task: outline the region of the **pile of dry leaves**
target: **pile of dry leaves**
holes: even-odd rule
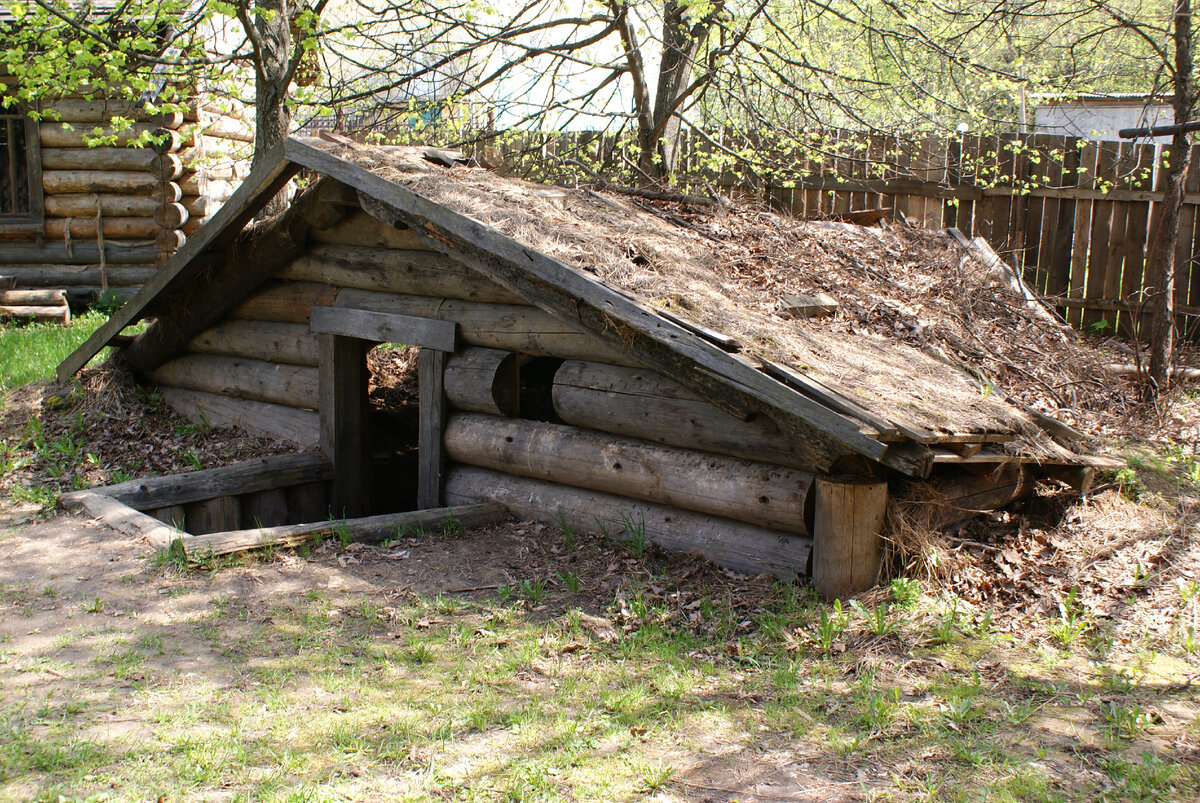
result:
[[[294,451],[292,447],[270,439],[250,436],[231,428],[214,428],[193,424],[173,412],[157,395],[137,386],[128,374],[113,367],[84,369],[75,382],[60,390],[48,382],[34,383],[9,392],[0,415],[0,438],[3,442],[5,470],[0,475],[0,488],[7,496],[14,488],[39,486],[66,491],[143,476],[217,467],[253,458]]]

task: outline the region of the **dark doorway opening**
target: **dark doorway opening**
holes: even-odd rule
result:
[[[417,359],[420,348],[385,342],[374,347],[367,353],[368,381],[368,432],[371,461],[371,515],[417,510],[419,409]]]

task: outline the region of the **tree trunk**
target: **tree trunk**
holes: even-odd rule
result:
[[[715,10],[699,22],[689,19],[689,4],[668,0],[663,7],[663,49],[652,113],[650,117],[651,127],[646,127],[644,116],[639,115],[639,143],[641,147],[639,169],[648,176],[668,180],[675,167],[676,147],[681,121],[677,114],[683,95],[693,80],[695,58],[708,36]]]
[[[1179,234],[1179,215],[1184,199],[1184,177],[1188,168],[1190,149],[1189,137],[1182,129],[1193,108],[1193,69],[1190,0],[1176,0],[1173,14],[1175,55],[1172,105],[1177,129],[1172,138],[1164,182],[1164,198],[1158,226],[1153,239],[1147,271],[1153,282],[1154,290],[1150,359],[1151,392],[1165,392],[1169,385],[1175,335],[1174,306],[1174,285],[1176,270],[1176,245]]]
[[[260,12],[252,19],[257,41],[255,129],[252,168],[256,166],[269,150],[289,134],[290,112],[286,104],[289,80],[290,33],[289,26],[290,3],[286,0],[257,0],[255,7]],[[281,212],[286,206],[286,199],[281,192],[260,212],[260,217],[267,217]]]

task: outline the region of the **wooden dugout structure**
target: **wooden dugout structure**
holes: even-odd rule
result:
[[[444,516],[444,506],[484,521],[499,509],[583,531],[641,534],[663,548],[700,553],[733,570],[811,576],[823,594],[838,597],[870,587],[877,577],[889,482],[934,480],[977,507],[995,508],[1030,490],[1031,465],[1086,470],[1095,462],[1063,445],[1075,436],[987,397],[962,408],[966,425],[952,431],[923,420],[889,418],[837,388],[825,373],[742,354],[737,340],[653,305],[587,269],[580,250],[546,254],[549,239],[502,232],[474,215],[493,215],[499,226],[529,204],[588,226],[591,246],[623,243],[635,223],[670,241],[677,233],[652,215],[593,193],[546,190],[471,168],[437,166],[418,151],[386,152],[344,141],[293,138],[281,143],[213,217],[137,295],[58,368],[65,382],[107,343],[121,346],[118,357],[186,415],[292,441],[312,450],[306,474],[211,485],[235,468],[176,483],[183,491],[149,493],[171,478],[70,495],[63,500],[164,543],[179,538],[187,549],[293,542],[305,516],[289,506],[287,497],[303,482],[309,528],[328,528],[329,511],[353,531],[371,534],[380,500],[371,498],[371,437],[366,428],[367,348],[379,342],[419,345],[418,510]],[[317,177],[284,214],[247,226],[254,214],[302,168]],[[1003,451],[1020,425],[1031,453]],[[145,317],[153,321],[136,339],[120,338],[123,328]],[[186,529],[163,529],[182,506],[192,506]],[[950,408],[958,402],[949,393],[931,404]],[[946,373],[938,381],[967,381]]]

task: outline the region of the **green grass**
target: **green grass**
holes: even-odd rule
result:
[[[55,323],[5,324],[0,327],[0,392],[36,381],[53,377],[57,365],[88,338],[107,318],[99,312],[89,312],[73,319],[70,325],[65,327]]]

